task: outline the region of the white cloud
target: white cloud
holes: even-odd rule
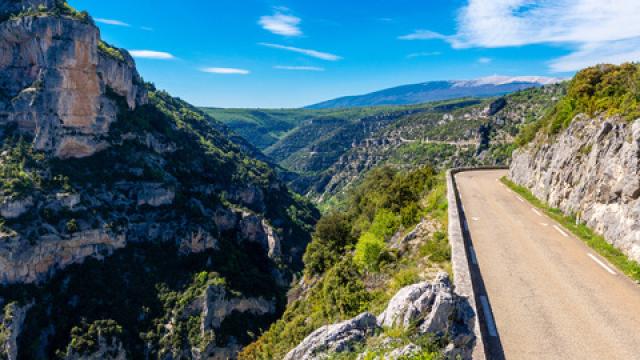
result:
[[[433,51],[431,52],[422,52],[412,53],[408,55],[407,54],[407,58],[427,57],[442,55],[441,54],[441,52],[437,51]]]
[[[549,64],[553,71],[571,71],[602,62],[620,62],[639,60],[638,52],[634,46],[640,37],[640,22],[637,17],[640,12],[640,1],[636,0],[490,0],[468,0],[468,4],[459,11],[457,22],[457,31],[455,35],[446,35],[424,30],[400,38],[408,40],[418,40],[439,39],[447,41],[455,48],[464,48],[475,47],[492,48],[509,47],[536,44],[548,44],[567,47],[575,52],[553,61]]]
[[[273,15],[269,16],[262,16],[258,22],[264,29],[273,33],[279,35],[290,37],[301,36],[302,32],[299,27],[301,20],[300,18],[291,15],[287,15],[280,12],[278,12]],[[280,8],[281,11],[285,9]]]
[[[122,21],[113,19],[97,18],[94,19],[94,21],[100,23],[110,25],[125,27],[130,27],[131,25]]]
[[[478,63],[483,64],[488,64],[492,62],[492,59],[487,57],[480,57],[477,61]]]
[[[274,69],[286,70],[301,71],[314,71],[318,72],[325,71],[325,69],[321,67],[309,66],[287,66],[277,65],[279,66],[274,66]]]
[[[446,40],[449,38],[448,36],[431,31],[427,30],[417,30],[410,34],[405,35],[398,37],[401,40],[426,40],[437,39]]]
[[[231,75],[247,75],[251,72],[250,71],[243,69],[231,68],[213,67],[210,67],[206,68],[202,68],[201,71],[203,72],[216,74]]]
[[[156,51],[152,50],[129,50],[130,54],[135,58],[154,59],[162,60],[166,60],[175,59],[175,56],[167,52]]]
[[[329,53],[317,51],[316,50],[306,49],[288,46],[276,44],[268,43],[259,43],[259,45],[271,48],[284,50],[299,53],[308,56],[324,60],[331,61],[337,61],[343,58],[342,57]]]

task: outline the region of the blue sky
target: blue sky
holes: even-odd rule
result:
[[[260,0],[70,0],[70,4],[78,9],[89,11],[100,28],[104,40],[133,53],[142,77],[173,94],[200,106],[239,107],[298,107],[341,96],[359,94],[397,85],[447,79],[470,79],[493,75],[536,75],[567,77],[580,68],[601,62],[640,61],[640,1],[634,0],[421,0],[308,0],[286,1]]]

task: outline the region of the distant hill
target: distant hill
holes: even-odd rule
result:
[[[541,86],[560,82],[562,79],[534,76],[511,77],[499,76],[492,76],[474,80],[435,81],[396,87],[370,93],[364,95],[343,97],[308,106],[307,109],[320,109],[388,105],[399,105],[416,104],[434,101],[447,100],[466,97],[489,97],[498,96],[529,88]]]

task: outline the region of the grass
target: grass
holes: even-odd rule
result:
[[[587,226],[576,222],[575,216],[567,216],[561,210],[551,207],[533,195],[527,188],[517,185],[505,177],[500,179],[504,184],[541,210],[551,218],[563,226],[616,267],[636,282],[640,283],[640,263],[630,259],[621,251],[606,241],[603,236],[599,235]]]

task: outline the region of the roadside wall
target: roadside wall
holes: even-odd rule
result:
[[[485,348],[485,340],[478,319],[478,310],[479,304],[477,300],[477,294],[478,284],[474,284],[474,278],[469,260],[468,239],[466,239],[464,230],[466,221],[455,180],[455,175],[460,172],[477,170],[508,169],[505,167],[483,167],[481,168],[456,168],[448,170],[446,175],[447,183],[448,215],[448,236],[452,251],[452,265],[454,276],[454,280],[455,292],[459,295],[467,298],[475,313],[472,325],[476,336],[476,343],[473,355],[474,360],[483,360],[487,359]]]

